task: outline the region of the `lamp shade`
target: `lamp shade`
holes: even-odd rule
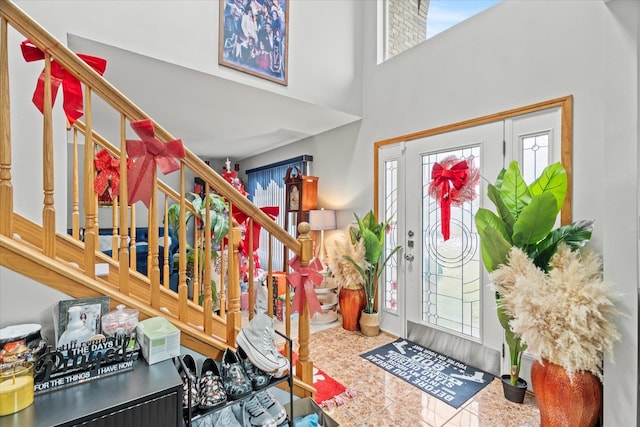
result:
[[[336,210],[328,210],[322,209],[320,210],[309,210],[309,224],[311,230],[316,231],[332,230],[336,229]]]

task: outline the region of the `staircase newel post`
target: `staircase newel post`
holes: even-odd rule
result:
[[[310,333],[310,315],[308,302],[305,298],[302,312],[299,316],[298,334],[299,334],[298,340],[299,344],[298,353],[298,358],[296,364],[296,374],[305,384],[313,385],[313,362],[309,359],[310,353],[309,343]],[[308,222],[301,222],[298,226],[298,230],[299,234],[298,239],[301,245],[301,252],[299,257],[301,266],[307,266],[313,257],[313,242],[309,234],[310,228]]]
[[[11,146],[10,111],[9,80],[8,54],[7,39],[7,21],[3,17],[0,22],[0,210],[2,210],[2,215],[0,215],[0,234],[8,236],[12,236],[13,232],[12,227],[13,205],[13,189],[11,179]]]
[[[232,251],[229,258],[229,264],[228,273],[229,277],[227,290],[228,294],[228,302],[229,308],[227,314],[227,344],[234,347],[236,346],[236,328],[240,328],[242,323],[240,307],[240,295],[239,270],[239,245],[241,238],[241,229],[237,221],[233,218],[232,223],[232,228],[230,234]]]

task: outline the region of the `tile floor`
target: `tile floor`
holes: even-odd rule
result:
[[[318,367],[346,386],[357,391],[357,395],[341,406],[325,411],[343,427],[385,426],[406,427],[418,426],[427,427],[531,427],[539,425],[539,412],[532,396],[527,394],[524,403],[520,405],[509,402],[503,397],[501,381],[497,379],[478,393],[458,409],[452,407],[379,368],[358,355],[394,340],[396,337],[383,333],[376,337],[366,337],[359,333],[345,330],[337,323],[313,326],[310,342],[311,358]]]

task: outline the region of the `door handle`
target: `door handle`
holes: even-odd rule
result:
[[[408,262],[412,262],[414,259],[414,255],[412,254],[406,254],[405,256],[405,260],[410,261]]]

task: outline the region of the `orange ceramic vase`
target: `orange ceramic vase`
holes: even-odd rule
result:
[[[339,295],[339,305],[342,318],[342,325],[345,330],[355,331],[359,330],[359,320],[361,311],[364,309],[366,302],[366,295],[363,288],[353,289],[341,288]]]
[[[531,380],[535,399],[540,411],[541,427],[594,427],[599,420],[602,404],[602,385],[598,377],[588,372],[576,372],[573,376],[573,381],[571,381],[562,367],[546,361],[542,363],[534,361],[531,368]]]

